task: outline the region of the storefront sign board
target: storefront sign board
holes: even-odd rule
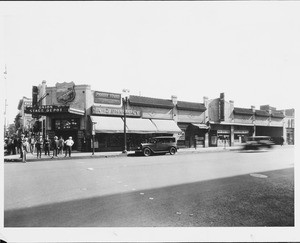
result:
[[[102,92],[95,91],[94,94],[94,103],[106,104],[113,105],[121,105],[121,94],[114,93]]]
[[[64,106],[48,105],[44,105],[35,108],[31,106],[26,106],[24,112],[26,113],[33,114],[37,114],[54,113],[64,113],[68,112],[69,106]]]
[[[247,134],[250,132],[247,130],[236,130],[235,129],[234,134]]]
[[[230,134],[230,130],[218,130],[218,132],[217,130],[218,134]]]
[[[115,116],[124,116],[124,111],[123,109],[113,108],[108,108],[93,106],[92,109],[92,115],[98,115]],[[141,111],[139,110],[126,109],[126,114],[127,116],[136,117],[141,117]]]
[[[56,83],[56,98],[59,103],[63,103],[65,104],[69,102],[72,102],[75,98],[76,94],[75,90],[75,86],[74,82],[64,82],[62,83]]]

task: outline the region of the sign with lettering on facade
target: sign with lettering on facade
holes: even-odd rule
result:
[[[94,115],[98,115],[115,116],[124,116],[124,111],[123,109],[113,108],[103,108],[105,107],[92,106],[92,114]],[[126,109],[126,114],[127,116],[136,117],[141,117],[141,111],[139,110]]]
[[[30,106],[26,106],[24,112],[26,113],[33,114],[37,114],[54,113],[64,113],[68,112],[69,106],[65,106],[49,105],[45,105],[41,106],[35,107]]]
[[[217,133],[220,134],[230,134],[230,130],[217,130]]]
[[[234,134],[247,134],[250,132],[247,130],[234,130]]]
[[[72,102],[75,98],[76,94],[75,90],[75,86],[74,82],[68,82],[70,83],[64,82],[62,83],[56,83],[56,98],[59,103],[63,103],[65,104],[69,102]]]
[[[95,91],[94,94],[94,103],[106,104],[113,105],[121,105],[121,94],[114,93],[102,92]]]

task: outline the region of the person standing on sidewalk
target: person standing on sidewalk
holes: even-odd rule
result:
[[[46,139],[44,141],[44,145],[45,155],[51,156],[50,155],[50,148],[51,142],[48,136],[49,135],[46,135]]]
[[[53,154],[52,158],[57,157],[58,157],[59,142],[58,137],[56,136],[54,136],[53,147]]]
[[[36,141],[34,135],[32,135],[29,141],[30,147],[30,151],[32,155],[34,153],[34,149]]]
[[[26,163],[27,157],[27,153],[30,153],[30,145],[28,141],[28,138],[24,138],[24,139],[22,143],[22,150],[21,148],[22,152],[22,162]]]
[[[37,154],[37,158],[41,157],[42,150],[43,142],[42,136],[41,136],[37,139],[36,144]]]
[[[63,154],[64,144],[65,142],[63,138],[61,137],[63,136],[60,136],[59,143],[58,154]]]
[[[74,141],[73,142],[72,137],[69,137],[69,139],[65,141],[66,148],[65,157],[66,157],[68,153],[70,158],[71,157],[72,145],[73,147]]]
[[[23,141],[25,137],[25,136],[23,133],[18,140],[18,149],[20,154],[20,158],[23,159],[23,146],[22,148],[23,144]]]

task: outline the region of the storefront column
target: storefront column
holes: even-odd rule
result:
[[[231,142],[230,146],[234,146],[234,125],[231,125],[230,132],[230,140]]]

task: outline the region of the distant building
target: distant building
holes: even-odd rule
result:
[[[280,111],[283,112],[285,116],[284,121],[284,129],[285,127],[284,133],[284,137],[283,135],[286,144],[290,145],[294,145],[295,141],[295,134],[294,136],[295,130],[295,109],[286,109]]]
[[[257,136],[269,136],[273,138],[276,143],[279,143],[281,137],[284,136],[284,120],[285,116],[283,112],[278,110],[274,107],[267,105],[262,105],[258,111],[253,105],[249,108],[234,107],[234,100],[226,101],[224,93],[221,93],[219,98],[214,99],[207,101],[208,117],[210,126],[209,137],[209,146],[231,146],[238,145],[246,141],[247,137],[256,135]]]

